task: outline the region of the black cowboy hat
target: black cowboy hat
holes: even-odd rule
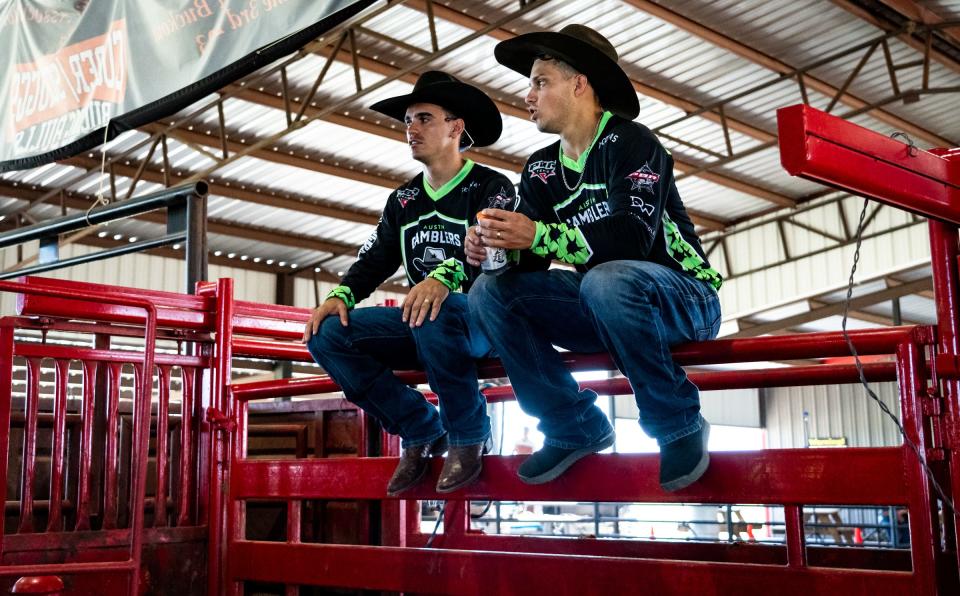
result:
[[[495,57],[500,63],[525,76],[529,76],[534,62],[539,56],[546,55],[562,60],[587,77],[596,92],[603,108],[629,120],[635,119],[639,113],[639,101],[630,79],[618,64],[618,55],[612,44],[599,33],[583,25],[573,24],[564,27],[558,32],[539,32],[520,35],[512,39],[501,42],[495,46]]]
[[[473,140],[475,146],[487,146],[496,142],[502,131],[502,118],[496,106],[488,96],[478,89],[461,81],[446,73],[439,71],[429,71],[422,74],[417,81],[411,93],[378,101],[370,106],[371,109],[403,122],[408,106],[417,103],[428,103],[438,105],[465,121],[465,129]]]

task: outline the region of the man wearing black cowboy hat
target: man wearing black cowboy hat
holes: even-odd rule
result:
[[[422,74],[410,94],[378,101],[370,108],[405,124],[411,155],[423,164],[424,171],[392,192],[375,231],[361,248],[357,260],[322,305],[314,310],[302,337],[315,360],[340,384],[346,398],[380,421],[386,431],[402,437],[403,454],[386,491],[394,496],[416,485],[428,471],[429,458],[450,450],[437,484],[438,492],[452,492],[475,480],[481,472],[483,448],[491,431],[484,401],[478,389],[475,359],[489,354],[489,344],[469,319],[466,293],[480,270],[466,264],[463,249],[465,235],[477,212],[505,195],[515,202],[514,187],[506,177],[461,156],[470,145],[487,146],[499,139],[503,124],[496,106],[483,92],[444,73],[433,71]],[[411,288],[401,307],[370,307],[351,310],[403,265]],[[396,378],[391,369],[425,368],[431,386],[440,399],[440,413],[418,392]]]
[[[557,32],[531,33],[496,45],[497,61],[530,78],[531,87],[525,99],[538,130],[559,135],[561,140],[534,153],[523,170],[519,194],[529,210],[538,214],[534,220],[517,213],[489,209],[468,236],[467,257],[471,264],[484,257],[484,247],[522,249],[575,266],[575,271],[563,269],[482,277],[470,292],[470,308],[502,359],[524,411],[539,418],[546,445],[520,465],[519,477],[530,484],[551,481],[582,457],[612,446],[615,432],[595,402],[596,393],[580,389],[553,345],[580,352],[608,351],[631,384],[640,412],[640,426],[661,445],[660,484],[667,491],[679,490],[697,480],[709,466],[707,446],[709,426],[700,414],[699,392],[671,357],[670,345],[715,337],[720,323],[719,274],[710,266],[675,186],[671,155],[646,127],[632,121],[639,113],[639,101],[611,43],[598,33],[582,25],[570,25]]]

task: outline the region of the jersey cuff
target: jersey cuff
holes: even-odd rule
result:
[[[347,286],[339,285],[332,290],[327,294],[326,299],[335,298],[339,299],[344,302],[348,309],[353,309],[356,302],[352,290]]]
[[[462,263],[454,258],[449,258],[432,270],[428,276],[439,281],[451,291],[458,291],[466,277]]]

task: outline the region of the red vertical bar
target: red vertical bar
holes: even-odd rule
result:
[[[234,419],[235,423],[233,429],[229,431],[233,438],[233,462],[239,461],[245,458],[247,453],[248,401],[232,404],[235,409]],[[246,520],[246,501],[232,498],[228,492],[226,502],[230,512],[230,527],[226,539],[226,549],[228,553],[232,542],[245,536]],[[230,581],[227,585],[227,592],[233,595],[239,596],[241,592],[241,583]],[[225,490],[229,491],[229,478],[230,468],[226,472]],[[227,391],[227,398],[232,401],[232,391]]]
[[[145,306],[146,316],[143,362],[139,366],[141,372],[134,398],[134,435],[135,441],[132,447],[132,457],[133,469],[131,487],[132,497],[130,523],[130,533],[131,537],[130,556],[132,567],[128,593],[132,596],[140,593],[140,566],[142,555],[146,483],[148,458],[153,376],[156,345],[156,308],[151,305]]]
[[[117,527],[118,519],[118,440],[119,436],[118,417],[122,365],[118,363],[110,363],[108,367],[109,373],[109,385],[107,395],[107,411],[104,469],[104,510],[103,529],[113,529]]]
[[[78,480],[77,517],[75,531],[90,530],[91,498],[91,472],[93,460],[93,444],[97,363],[92,361],[83,361],[83,380],[81,426],[80,453],[79,457],[80,465]]]
[[[960,290],[960,277],[958,273],[958,231],[956,226],[931,219],[928,224],[934,296],[937,319],[938,353],[956,357],[960,356],[960,302],[957,297]],[[946,410],[945,443],[947,450],[951,484],[951,493],[955,501],[960,493],[960,380],[946,380],[943,384]],[[948,539],[954,543],[947,548],[955,553],[956,564],[960,566],[960,528],[952,517],[945,526],[953,531]]]
[[[56,377],[54,401],[54,419],[52,431],[50,475],[49,510],[47,532],[62,531],[63,527],[62,504],[63,500],[64,458],[66,435],[66,420],[68,391],[69,361],[56,360]]]
[[[228,466],[232,453],[230,446],[230,436],[221,425],[224,420],[232,420],[227,390],[231,377],[233,302],[233,279],[223,278],[217,282],[216,318],[215,329],[216,335],[211,392],[211,407],[218,420],[211,420],[211,451],[209,495],[208,592],[210,596],[228,593],[228,582],[224,570],[229,568],[228,532],[232,527],[232,520],[232,508],[225,506],[226,492],[229,482]]]
[[[159,398],[157,413],[155,453],[156,457],[156,491],[154,505],[154,527],[162,527],[167,526],[168,451],[170,382],[170,366],[158,366]]]
[[[4,492],[4,499],[6,495],[9,449],[10,423],[12,402],[13,368],[14,340],[14,328],[6,321],[0,321],[0,487]],[[0,520],[0,561],[3,554],[4,516]]]
[[[301,542],[301,531],[302,525],[301,521],[302,517],[302,500],[288,500],[287,506],[286,543],[297,544]],[[297,596],[299,593],[299,588],[295,585],[285,585],[285,596]]]
[[[33,488],[35,476],[35,470],[39,397],[40,360],[32,358],[27,360],[27,373],[28,377],[26,398],[24,403],[25,411],[21,485],[21,512],[18,533],[29,533],[33,531]]]
[[[785,505],[784,509],[785,513],[785,524],[788,566],[796,568],[802,568],[807,566],[807,558],[805,544],[805,534],[802,513],[802,507],[798,505]]]
[[[916,577],[918,593],[936,593],[937,576],[936,571],[937,546],[939,542],[939,531],[934,525],[934,520],[938,520],[937,508],[930,489],[930,484],[921,462],[910,446],[904,445],[909,500],[908,504],[913,570]],[[901,419],[906,438],[918,447],[922,457],[926,458],[927,439],[925,422],[921,400],[925,383],[923,363],[919,347],[916,343],[906,342],[897,347],[898,382],[902,414]]]
[[[449,536],[453,539],[461,537],[465,534],[468,527],[469,521],[467,513],[467,507],[468,501],[462,500],[447,500],[444,509],[443,531],[445,536]]]
[[[127,498],[128,512],[127,525],[131,525],[135,514],[134,503],[136,499],[135,484],[135,472],[139,464],[139,454],[137,447],[140,443],[140,427],[136,424],[140,408],[138,390],[145,377],[142,363],[132,363],[134,371],[134,380],[131,421],[132,437],[128,464],[130,477]],[[152,417],[152,403],[148,405],[147,417]],[[148,450],[144,456],[149,455],[149,425],[147,431]],[[150,399],[152,401],[152,386]]]
[[[213,372],[211,363],[207,368],[195,370],[193,383],[194,391],[193,417],[197,424],[197,431],[195,445],[196,458],[194,471],[196,480],[196,487],[194,505],[196,509],[196,524],[200,526],[209,526],[209,506],[210,480],[212,475],[213,457],[211,452],[213,429],[205,420],[204,414],[211,405],[211,396]],[[199,353],[210,360],[212,356],[212,346],[204,344],[200,348]]]
[[[177,526],[182,527],[190,524],[190,502],[192,485],[193,455],[192,429],[193,423],[192,411],[195,376],[193,368],[181,368],[181,388],[182,386],[180,435],[181,449],[179,468],[178,509]]]

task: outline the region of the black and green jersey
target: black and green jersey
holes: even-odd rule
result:
[[[560,141],[535,152],[525,165],[520,184],[520,196],[527,208],[538,214],[537,234],[531,249],[535,254],[573,264],[582,271],[602,263],[615,260],[648,260],[686,273],[719,289],[723,279],[708,263],[693,225],[680,198],[674,179],[672,157],[648,128],[606,112],[602,116],[597,133],[588,149],[575,161],[563,155]]]
[[[467,291],[480,270],[467,264],[465,259],[464,242],[468,227],[475,224],[477,212],[488,207],[512,209],[517,205],[514,185],[502,174],[468,160],[457,175],[439,189],[434,190],[421,173],[390,194],[376,229],[359,250],[358,258],[341,281],[341,285],[328,295],[340,298],[350,307],[367,297],[402,265],[411,287],[429,277],[435,277],[453,291]]]

